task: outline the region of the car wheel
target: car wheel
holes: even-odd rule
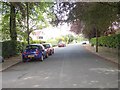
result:
[[[48,58],[49,54],[48,56],[48,52],[46,55],[46,58]]]
[[[44,56],[42,55],[40,59],[42,62],[44,60]]]
[[[54,54],[54,50],[52,53]]]
[[[26,60],[24,59],[21,60],[24,62],[26,62]]]
[[[52,51],[50,51],[50,55],[52,55]]]

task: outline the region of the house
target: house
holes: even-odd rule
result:
[[[36,30],[32,32],[31,32],[30,36],[32,39],[33,40],[46,40],[45,35],[45,33],[41,30]]]

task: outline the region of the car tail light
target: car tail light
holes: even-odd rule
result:
[[[23,52],[23,54],[27,54],[27,52]]]
[[[36,54],[39,54],[39,52],[40,51],[36,50]]]

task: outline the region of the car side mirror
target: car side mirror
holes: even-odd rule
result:
[[[44,49],[41,50],[44,52]]]

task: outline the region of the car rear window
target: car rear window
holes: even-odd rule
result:
[[[47,44],[42,45],[46,48],[50,48],[50,46],[51,45]]]
[[[25,47],[27,48],[25,49],[40,49],[40,47],[36,45],[30,45]]]

